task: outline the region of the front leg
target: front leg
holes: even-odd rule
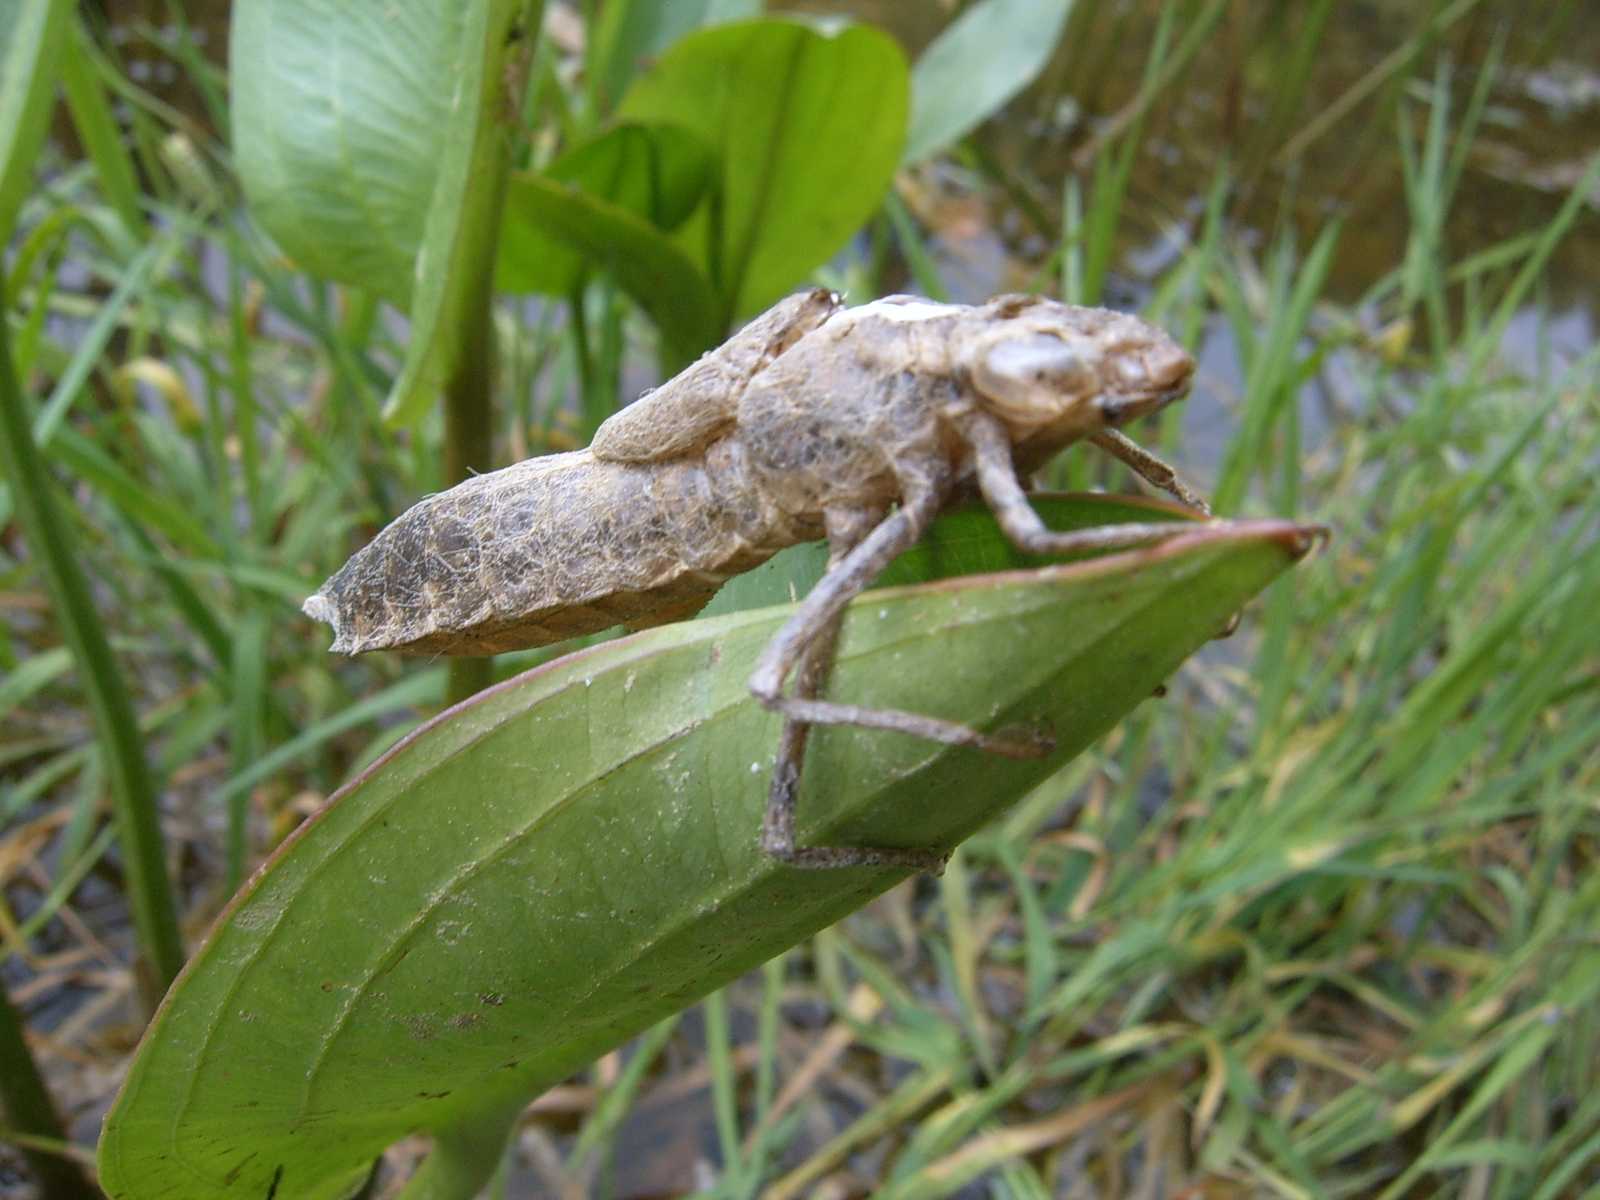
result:
[[[1212,513],[1206,500],[1188,486],[1170,465],[1115,429],[1107,429],[1090,437],[1090,441],[1128,466],[1143,479],[1174,497],[1184,504],[1208,516]]]
[[[1030,504],[1014,470],[1010,440],[1000,422],[986,413],[973,413],[964,421],[962,431],[973,451],[979,488],[1005,534],[1019,549],[1036,554],[1060,554],[1086,550],[1113,549],[1168,539],[1194,530],[1189,523],[1125,523],[1067,532],[1048,530]]]

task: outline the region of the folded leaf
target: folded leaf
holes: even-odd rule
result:
[[[904,877],[894,869],[804,872],[775,864],[756,845],[779,722],[745,690],[754,658],[790,611],[785,606],[671,626],[573,654],[494,688],[446,713],[401,743],[296,833],[226,911],[150,1027],[100,1142],[101,1181],[112,1197],[341,1196],[385,1145],[410,1131],[439,1131],[455,1141],[627,1038],[842,916]],[[1022,722],[1053,727],[1058,748],[1046,759],[1013,762],[892,733],[826,728],[813,733],[798,830],[806,842],[949,848],[1108,730],[1308,546],[1308,532],[1282,521],[1201,526],[1160,546],[1072,564],[872,591],[849,609],[830,695],[850,702],[914,709],[991,728]]]
[[[510,291],[532,290],[567,295],[586,270],[605,269],[648,314],[679,360],[687,361],[717,342],[721,333],[716,295],[695,263],[660,229],[619,205],[539,174],[522,173],[510,177],[506,210],[516,214],[505,226],[499,253],[498,284]]]

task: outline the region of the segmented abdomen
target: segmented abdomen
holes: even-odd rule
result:
[[[336,628],[332,650],[350,653],[387,648],[409,653],[486,654],[550,643],[624,622],[638,627],[677,619],[695,613],[728,577],[749,569],[797,538],[784,520],[749,492],[737,449],[719,443],[707,457],[644,465],[601,462],[585,451],[533,459],[468,481],[422,501],[403,514],[346,563],[306,605],[306,611]]]

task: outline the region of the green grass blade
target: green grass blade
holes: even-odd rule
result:
[[[23,1020],[4,989],[0,989],[0,1113],[4,1114],[5,1127],[0,1128],[0,1142],[16,1140],[39,1185],[42,1200],[95,1200],[99,1195],[77,1163],[62,1155],[51,1153],[41,1147],[42,1142],[62,1142],[66,1139],[43,1079],[26,1042]],[[13,1138],[13,1133],[27,1138]]]
[[[72,23],[70,43],[62,57],[61,81],[74,124],[89,160],[94,163],[101,189],[129,235],[141,237],[146,231],[135,166],[125,146],[100,78],[101,71],[107,70],[79,18]]]
[[[133,706],[56,505],[51,483],[36,452],[24,399],[10,362],[9,338],[0,321],[0,461],[10,482],[18,519],[45,575],[62,635],[77,660],[105,751],[127,877],[127,898],[151,974],[150,1000],[159,995],[181,968],[184,957],[164,855],[155,788],[139,735]]]
[[[44,138],[54,98],[58,63],[66,40],[73,7],[69,0],[27,0],[0,6],[0,235],[9,244],[17,214],[33,182],[34,162]]]
[[[82,389],[90,373],[98,364],[127,307],[144,294],[157,270],[178,248],[169,235],[161,235],[148,242],[119,275],[116,287],[97,312],[89,329],[77,344],[67,369],[60,374],[55,387],[33,424],[33,436],[40,447],[48,447],[72,403]]]

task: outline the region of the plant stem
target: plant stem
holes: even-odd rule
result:
[[[493,348],[491,293],[486,282],[464,314],[460,359],[445,391],[445,471],[450,485],[491,468]],[[463,657],[450,660],[446,703],[454,704],[482,690],[491,680],[492,657]]]
[[[479,1195],[500,1167],[509,1137],[523,1106],[520,1100],[508,1108],[498,1109],[450,1128],[435,1132],[433,1149],[417,1172],[397,1195],[396,1200],[470,1200]]]
[[[0,988],[0,1108],[11,1131],[53,1141],[65,1141],[65,1136],[39,1070],[25,1041],[22,1020],[4,990]],[[39,1184],[43,1200],[91,1200],[99,1194],[75,1162],[70,1159],[25,1143],[18,1145]]]
[[[155,786],[144,756],[135,713],[67,532],[54,506],[48,477],[37,455],[26,404],[13,369],[5,321],[0,321],[0,467],[11,483],[17,519],[46,580],[62,636],[72,650],[93,710],[113,796],[131,911],[148,970],[139,976],[147,1011],[151,1011],[183,964],[184,955],[164,860]],[[0,312],[8,306],[0,293]]]

